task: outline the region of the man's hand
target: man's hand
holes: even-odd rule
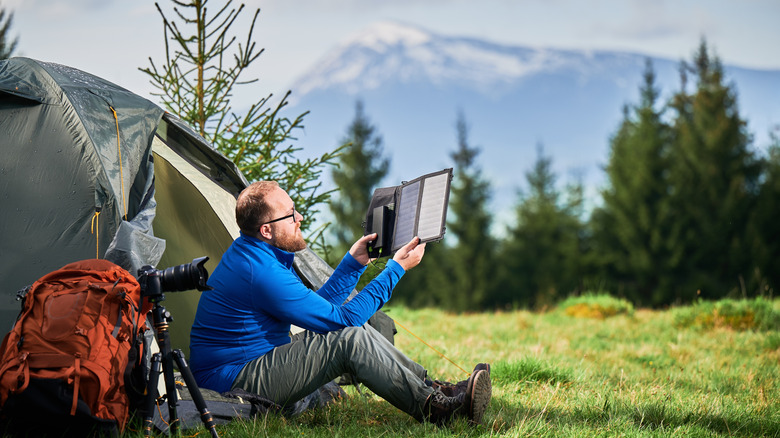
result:
[[[420,263],[423,257],[426,244],[419,244],[419,237],[414,237],[409,243],[397,251],[393,259],[395,261],[401,265],[405,271],[412,269]]]
[[[377,237],[377,233],[373,233],[362,237],[356,242],[353,245],[349,251],[349,253],[354,259],[360,263],[365,266],[373,259],[369,258],[368,251],[368,242],[375,240]]]

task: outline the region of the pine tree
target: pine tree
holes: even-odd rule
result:
[[[450,155],[455,165],[448,216],[447,227],[448,236],[453,245],[448,262],[452,273],[446,293],[451,297],[451,303],[454,310],[478,309],[482,307],[489,295],[493,276],[495,241],[491,235],[492,217],[489,209],[490,187],[476,162],[480,149],[470,145],[468,137],[469,129],[464,113],[459,111],[456,119],[457,149]]]
[[[341,142],[348,145],[339,158],[337,168],[332,169],[332,179],[337,188],[336,195],[329,206],[334,218],[331,230],[335,236],[339,250],[334,254],[343,254],[363,232],[362,224],[374,190],[388,173],[391,160],[383,155],[383,140],[365,114],[362,101],[357,100],[355,107],[355,117],[347,129],[346,137]]]
[[[173,0],[175,14],[182,22],[169,21],[158,4],[157,9],[162,17],[165,36],[166,60],[159,69],[150,57],[150,67],[140,69],[150,76],[164,107],[191,125],[218,150],[234,161],[249,181],[276,180],[290,194],[298,210],[310,219],[302,221],[302,230],[308,231],[318,207],[329,199],[331,193],[320,191],[322,183],[318,180],[325,166],[332,163],[339,153],[338,149],[314,159],[301,160],[295,157],[299,149],[288,143],[295,140],[294,132],[303,127],[304,113],[292,119],[282,115],[282,110],[287,104],[288,93],[276,104],[271,103],[272,94],[262,98],[240,114],[233,111],[230,100],[238,88],[258,81],[241,77],[262,52],[257,50],[253,32],[260,10],[256,10],[243,43],[239,42],[231,29],[243,10],[243,4],[237,9],[231,7],[232,0],[228,0],[216,8],[214,15],[206,15],[213,10],[207,8],[208,0],[191,0],[187,2]],[[317,241],[323,230],[319,228],[307,236],[310,242]]]
[[[537,159],[532,170],[525,174],[529,187],[527,195],[522,193],[516,209],[516,223],[508,229],[507,237],[499,252],[498,262],[499,270],[498,274],[499,286],[493,298],[494,305],[540,307],[551,305],[568,294],[580,290],[582,262],[583,235],[584,229],[580,217],[582,210],[582,184],[569,185],[569,199],[563,200],[556,186],[556,176],[552,170],[552,159],[544,155],[540,144]]]
[[[427,244],[423,262],[405,275],[404,281],[397,286],[394,295],[395,299],[413,307],[436,307],[458,311],[483,309],[487,304],[494,281],[495,242],[490,233],[492,218],[488,208],[491,188],[475,162],[480,150],[470,145],[468,138],[468,126],[464,115],[459,113],[456,120],[457,147],[450,155],[455,164],[450,196],[445,237],[442,242],[434,242]]]
[[[775,292],[780,290],[780,228],[777,224],[777,219],[780,215],[780,152],[780,135],[776,132],[771,132],[772,142],[763,163],[762,181],[756,205],[752,212],[750,223],[749,240],[751,249],[750,253],[755,263],[752,286],[749,290],[750,295],[775,296]]]
[[[617,282],[619,294],[626,295],[636,302],[648,304],[656,301],[652,295],[661,288],[665,288],[671,280],[665,273],[666,263],[670,256],[668,235],[670,218],[665,171],[668,166],[666,159],[671,140],[670,128],[663,120],[663,110],[656,109],[659,92],[655,85],[655,73],[648,59],[644,75],[644,82],[640,89],[641,100],[639,106],[631,110],[625,109],[622,123],[611,141],[610,158],[606,169],[609,185],[602,193],[603,206],[596,210],[592,216],[597,242],[597,257],[603,272]]]
[[[684,67],[696,77],[696,91],[692,94],[686,94],[687,75],[683,76],[683,89],[674,98],[672,106],[677,113],[674,125],[674,146],[670,152],[670,192],[675,221],[669,239],[677,245],[678,253],[672,257],[670,269],[678,278],[676,291],[667,293],[662,301],[667,302],[673,299],[689,300],[699,295],[711,298],[719,298],[733,291],[744,289],[743,283],[750,277],[752,261],[746,241],[747,220],[750,210],[754,207],[760,172],[759,162],[749,147],[752,140],[738,111],[736,93],[730,86],[724,84],[723,70],[719,60],[710,56],[705,42],[702,42],[690,66]]]
[[[12,57],[18,43],[18,37],[11,39],[9,34],[13,19],[13,13],[8,13],[5,8],[0,8],[0,59],[6,59]]]

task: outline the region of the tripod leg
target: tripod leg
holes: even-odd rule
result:
[[[156,404],[158,379],[162,368],[160,353],[155,353],[151,359],[151,363],[149,379],[147,386],[147,393],[145,401],[145,415],[143,423],[144,437],[152,437],[153,420],[154,408]]]
[[[168,406],[169,416],[169,427],[171,435],[175,436],[179,430],[179,418],[177,410],[178,408],[178,399],[177,390],[175,384],[173,362],[173,354],[171,353],[169,344],[168,343],[167,352],[163,351],[162,362],[162,369],[166,390],[166,398]],[[166,350],[166,348],[161,346],[161,350]]]
[[[213,438],[219,438],[215,428],[216,424],[206,405],[206,403],[196,383],[193,375],[187,363],[181,350],[177,349],[173,351],[174,358],[177,363],[178,367],[196,406],[201,415],[201,418],[206,428],[210,433]]]

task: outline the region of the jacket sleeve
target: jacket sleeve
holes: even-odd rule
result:
[[[358,262],[348,253],[347,253],[331,275],[321,288],[316,291],[316,293],[334,305],[338,305],[344,302],[357,284],[366,267]]]
[[[322,289],[326,289],[319,294],[307,288],[293,272],[280,266],[269,266],[256,278],[252,278],[252,294],[253,304],[257,309],[272,315],[281,321],[290,323],[305,329],[321,333],[339,329],[349,326],[359,326],[365,324],[370,317],[389,300],[393,288],[404,273],[403,267],[391,260],[387,265],[384,271],[351,300],[342,306],[340,302],[349,294],[356,283],[360,273],[353,270],[354,266],[342,266],[345,262],[359,264],[353,259],[343,261]]]

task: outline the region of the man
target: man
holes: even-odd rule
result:
[[[378,276],[347,303],[343,303],[355,286],[369,261],[367,245],[376,235],[364,236],[353,245],[325,284],[315,292],[306,287],[293,270],[294,253],[307,247],[300,230],[302,215],[296,210],[290,197],[275,181],[253,182],[237,198],[236,215],[241,234],[225,253],[207,283],[214,289],[202,293],[191,333],[190,365],[199,386],[221,392],[239,388],[258,394],[282,406],[294,403],[343,373],[349,373],[373,392],[418,420],[443,424],[457,417],[468,417],[471,423],[479,423],[491,398],[491,385],[488,366],[480,364],[468,380],[455,385],[427,380],[426,370],[405,356],[366,322],[390,298],[393,288],[405,272],[420,263],[426,247],[415,238],[397,252]],[[309,331],[306,336],[289,337],[291,323]]]

